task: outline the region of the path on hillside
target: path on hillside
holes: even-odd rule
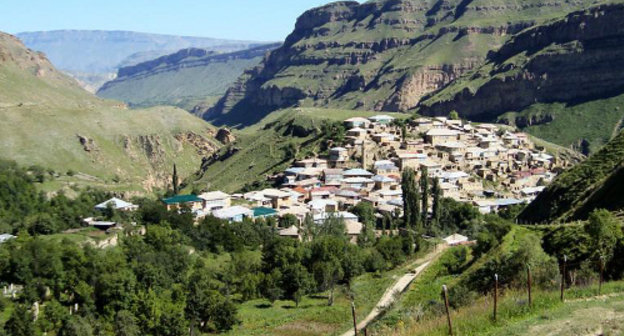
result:
[[[397,298],[397,294],[403,293],[410,283],[429,266],[431,262],[441,254],[448,246],[444,245],[435,250],[422,258],[415,261],[413,264],[420,264],[420,265],[397,280],[392,286],[388,288],[371,312],[362,320],[357,324],[358,331],[364,329],[382,313],[386,307],[390,306]],[[340,336],[354,336],[354,330],[351,329]]]

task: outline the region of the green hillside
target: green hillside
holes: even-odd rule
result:
[[[155,108],[147,110],[129,110],[121,103],[98,99],[80,88],[73,80],[57,71],[42,54],[28,50],[13,36],[0,33],[0,115],[3,121],[0,125],[0,151],[2,158],[14,160],[23,165],[39,165],[62,174],[71,170],[95,183],[113,185],[118,189],[139,189],[163,186],[175,160],[183,176],[197,170],[203,156],[210,155],[217,147],[212,127],[182,110],[173,108]]]
[[[96,94],[100,97],[124,101],[134,107],[144,107],[162,105],[171,105],[180,107],[190,111],[196,105],[206,102],[215,102],[244,71],[257,65],[268,51],[279,46],[273,44],[237,52],[220,54],[203,49],[184,49],[169,55],[145,62],[119,69],[117,78],[103,85]]]
[[[587,160],[558,176],[553,183],[546,188],[519,216],[519,220],[536,223],[560,220],[586,219],[590,212],[596,208],[603,208],[614,211],[624,209],[623,193],[624,187],[624,132],[620,134]]]
[[[489,54],[485,64],[460,78],[425,99],[417,109],[421,114],[442,115],[454,110],[464,117],[475,120],[496,120],[517,126],[536,136],[564,146],[576,148],[586,154],[596,151],[621,129],[624,116],[624,68],[620,61],[624,54],[622,43],[624,39],[624,6],[621,1],[611,1],[612,4],[591,7],[528,29],[513,36],[498,50]]]
[[[272,111],[291,106],[311,106],[350,109],[396,111],[408,111],[418,106],[423,97],[444,87],[462,75],[482,65],[490,51],[498,49],[514,34],[530,27],[596,3],[592,0],[572,1],[528,1],[488,0],[461,1],[376,0],[363,3],[352,1],[335,2],[306,12],[300,16],[293,30],[282,47],[272,52],[257,69],[242,76],[214,108],[208,110],[204,118],[217,124],[227,124],[243,127],[253,123]]]

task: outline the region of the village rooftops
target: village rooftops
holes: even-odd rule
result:
[[[330,152],[342,152],[347,151],[347,149],[343,147],[334,147],[330,149]]]
[[[390,165],[394,165],[394,162],[389,160],[377,160],[379,161],[375,161],[374,164],[375,167],[379,166]]]
[[[296,225],[292,225],[291,227],[284,229],[283,229],[279,231],[279,235],[283,237],[299,237],[299,230]]]
[[[206,201],[214,201],[227,199],[231,197],[230,195],[221,191],[214,191],[210,192],[207,192],[200,195],[198,197]]]
[[[254,218],[263,217],[267,217],[274,216],[278,215],[278,213],[275,209],[264,207],[256,207],[252,209]]]
[[[139,207],[138,206],[120,199],[116,198],[113,198],[109,200],[99,204],[94,207],[99,210],[103,210],[107,209],[109,205],[114,209],[119,210],[135,210]]]
[[[366,170],[359,168],[354,168],[356,169],[351,169],[344,172],[343,175],[343,176],[348,177],[369,176],[373,176],[374,174]]]
[[[341,218],[345,220],[352,220],[357,221],[358,217],[352,213],[344,211],[340,211],[342,212],[325,212],[318,214],[313,217],[315,223],[320,224],[321,224],[326,220],[330,218]]]
[[[363,177],[351,177],[342,179],[342,183],[353,184],[366,183],[370,183],[374,182],[372,179]]]
[[[433,129],[429,130],[426,134],[428,136],[455,136],[459,135],[459,131],[443,128],[439,129]]]
[[[291,196],[291,194],[287,192],[276,189],[265,189],[260,192],[266,197],[271,198],[287,198]]]
[[[254,211],[248,208],[241,206],[232,206],[232,207],[216,210],[212,213],[216,218],[225,219],[231,220],[232,219],[236,220],[245,217],[253,217]]]
[[[347,235],[357,235],[361,234],[363,228],[363,224],[359,222],[351,220],[345,220],[345,228]]]
[[[355,127],[350,129],[346,132],[351,133],[366,133],[367,131],[368,130],[359,127]]]
[[[372,178],[373,181],[383,183],[389,183],[396,182],[395,180],[389,177],[381,175],[377,175]]]
[[[397,156],[398,158],[403,160],[407,159],[411,159],[424,160],[428,158],[427,154],[408,152],[403,152],[401,153],[397,153]]]
[[[300,173],[306,169],[307,168],[301,167],[291,167],[287,169],[283,172],[287,175],[296,175]]]
[[[461,235],[456,233],[456,234],[451,235],[443,239],[449,246],[453,246],[468,242],[468,237]]]
[[[376,115],[368,118],[370,121],[377,122],[389,122],[395,119],[395,118],[388,115]]]
[[[202,202],[202,199],[195,195],[191,194],[187,195],[179,195],[168,198],[166,198],[162,200],[165,204],[170,205],[187,203],[191,203]]]
[[[328,206],[337,206],[338,202],[336,200],[328,199],[316,199],[318,200],[313,200],[309,202],[308,202],[307,206],[312,209],[322,210],[326,208]]]
[[[363,117],[354,117],[344,120],[344,122],[349,123],[366,123],[370,122],[369,119],[367,119]]]

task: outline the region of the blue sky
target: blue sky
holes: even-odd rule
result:
[[[0,30],[10,33],[45,30],[71,29],[129,30],[143,32],[182,35],[271,41],[282,40],[291,32],[297,17],[307,9],[328,3],[330,0],[96,0],[2,0],[2,8],[0,16]]]

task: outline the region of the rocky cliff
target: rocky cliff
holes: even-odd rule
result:
[[[279,46],[279,44],[268,44],[237,52],[227,53],[218,53],[210,50],[194,48],[184,49],[172,54],[134,65],[120,68],[116,79],[106,83],[99,89],[97,94],[101,97],[121,100],[133,106],[173,105],[189,109],[200,102],[206,101],[206,97],[216,97],[224,94],[227,89],[246,69],[251,68],[259,64],[265,54]]]
[[[506,111],[519,111],[535,103],[567,102],[576,103],[624,93],[624,65],[621,61],[624,57],[624,5],[600,5],[587,10],[571,13],[564,18],[545,25],[530,28],[515,36],[498,50],[489,54],[485,65],[473,74],[451,85],[424,102],[418,111],[430,115],[445,115],[452,110],[457,110],[461,115],[471,119],[491,120]],[[536,121],[540,123],[552,121],[547,119]]]
[[[377,0],[362,4],[352,1],[337,2],[308,11],[298,19],[294,30],[288,37],[282,47],[269,54],[260,66],[245,73],[216,105],[205,114],[205,118],[216,123],[243,126],[254,122],[270,111],[293,105],[353,108],[393,111],[405,111],[415,108],[424,96],[445,86],[467,72],[483,64],[489,51],[497,49],[512,35],[547,19],[588,5],[592,1],[532,0],[519,2],[500,0]]]

